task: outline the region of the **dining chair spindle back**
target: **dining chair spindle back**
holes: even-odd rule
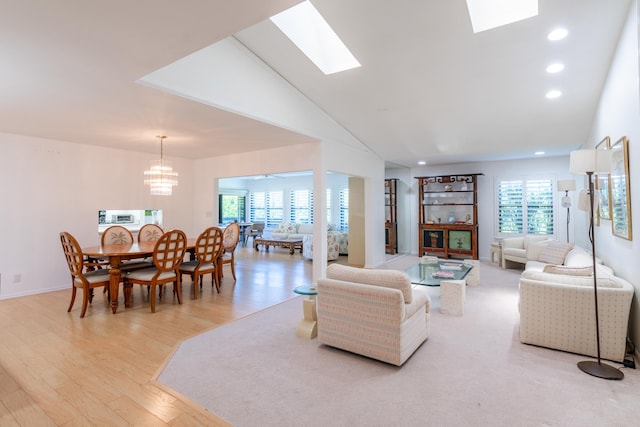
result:
[[[195,250],[196,259],[181,264],[179,268],[180,274],[190,274],[193,284],[193,298],[196,299],[198,292],[198,283],[202,288],[202,277],[206,274],[211,273],[212,277],[212,285],[215,285],[217,291],[220,292],[218,271],[220,267],[219,260],[223,250],[223,231],[217,227],[210,227],[201,233],[196,241]]]
[[[85,316],[88,306],[93,301],[93,288],[101,287],[108,289],[110,278],[108,270],[104,269],[97,270],[84,273],[85,261],[81,248],[76,239],[69,232],[60,232],[60,238],[66,261],[71,274],[72,286],[72,294],[70,303],[67,312],[71,311],[75,301],[77,288],[83,289],[83,303],[80,315],[81,319]]]
[[[180,230],[171,230],[162,235],[155,245],[153,255],[153,267],[132,271],[126,274],[123,281],[125,287],[129,287],[134,284],[138,284],[144,286],[148,286],[150,290],[149,294],[151,313],[155,313],[156,297],[155,287],[170,283],[174,283],[174,294],[181,305],[181,284],[180,275],[178,270],[186,252],[187,240],[185,233]]]

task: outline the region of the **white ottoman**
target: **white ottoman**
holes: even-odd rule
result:
[[[466,284],[465,280],[442,280],[440,284],[440,310],[443,314],[461,316],[464,314],[465,297]]]

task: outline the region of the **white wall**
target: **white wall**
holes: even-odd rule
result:
[[[191,236],[194,232],[191,211],[193,196],[192,185],[191,160],[171,159],[179,175],[180,185],[174,188],[174,195],[170,197],[150,196],[143,182],[143,170],[148,169],[152,155],[17,135],[0,133],[0,181],[0,198],[3,204],[0,213],[0,299],[25,295],[70,287],[70,276],[63,257],[59,236],[60,231],[67,231],[74,235],[82,246],[98,245],[97,217],[99,209],[163,209],[164,229],[179,228]],[[13,283],[16,275],[20,276],[19,283]]]
[[[612,144],[623,136],[627,136],[629,143],[629,155],[632,231],[640,230],[640,147],[640,109],[638,53],[638,35],[637,2],[633,1],[631,5],[630,11],[611,65],[590,134],[589,139],[585,144],[585,148],[591,148],[605,136],[610,136]],[[632,339],[636,345],[640,345],[640,305],[637,300],[640,295],[640,264],[637,257],[640,252],[640,242],[636,231],[631,241],[613,236],[610,221],[602,221],[600,227],[596,227],[596,247],[597,255],[613,268],[616,274],[630,281],[635,287],[637,297],[633,299],[630,327]],[[586,245],[586,220],[581,226],[582,245]]]

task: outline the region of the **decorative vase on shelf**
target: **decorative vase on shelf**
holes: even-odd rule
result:
[[[454,212],[450,212],[448,220],[449,223],[451,224],[455,222],[455,216]]]

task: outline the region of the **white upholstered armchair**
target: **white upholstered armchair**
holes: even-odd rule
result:
[[[501,262],[502,268],[506,268],[508,261],[519,263],[524,265],[527,261],[527,250],[529,245],[533,243],[547,240],[551,237],[544,235],[526,235],[520,237],[506,238],[502,240],[502,258]]]
[[[319,280],[317,286],[317,305],[318,339],[321,343],[399,366],[403,364],[429,336],[428,322],[430,307],[430,299],[426,289],[419,287],[413,288],[407,274],[401,271],[365,269],[333,264],[327,268],[327,278]]]

